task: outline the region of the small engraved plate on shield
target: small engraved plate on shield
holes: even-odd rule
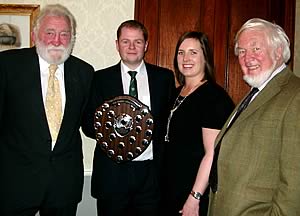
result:
[[[110,159],[118,163],[130,161],[141,155],[150,144],[152,137],[154,125],[153,117],[148,107],[137,99],[128,95],[125,95],[116,97],[111,100],[106,101],[96,109],[94,120],[94,125],[97,143]]]

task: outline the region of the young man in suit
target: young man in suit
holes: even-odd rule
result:
[[[75,216],[78,203],[82,200],[83,178],[83,164],[82,143],[79,129],[83,112],[86,105],[94,71],[93,67],[87,63],[71,55],[75,40],[76,32],[76,22],[73,16],[67,8],[58,5],[47,5],[40,13],[33,28],[32,37],[36,47],[0,52],[0,171],[1,175],[0,182],[0,216],[34,216],[38,211],[41,216]],[[49,70],[50,64],[54,71]]]
[[[213,160],[218,164],[211,171],[211,187],[209,216],[222,216],[226,215],[235,216],[259,216],[272,215],[293,216],[300,215],[300,189],[299,185],[300,179],[300,165],[299,161],[300,155],[300,79],[296,77],[286,65],[290,57],[289,39],[281,27],[273,23],[258,18],[254,18],[246,22],[237,33],[235,43],[235,53],[238,57],[243,74],[243,78],[253,89],[257,88],[258,92],[252,97],[252,101],[234,121],[234,117],[238,112],[238,105],[216,139],[215,156],[219,150],[218,160]]]
[[[96,72],[95,74],[90,101],[88,105],[87,117],[82,131],[91,138],[95,138],[94,121],[94,114],[96,109],[106,101],[120,95],[129,94],[129,85],[131,78],[128,71],[137,71],[136,79],[137,83],[138,99],[150,108],[154,121],[153,141],[142,154],[133,160],[123,163],[117,163],[110,159],[104,152],[99,145],[95,147],[92,178],[92,196],[97,199],[97,203],[98,215],[105,216],[113,216],[136,215],[151,216],[158,215],[158,205],[160,197],[159,184],[159,171],[163,146],[167,117],[168,118],[171,95],[175,88],[174,74],[170,70],[146,63],[143,59],[148,46],[148,33],[145,27],[140,22],[133,20],[129,20],[122,23],[117,30],[116,48],[119,53],[121,60],[118,64]]]

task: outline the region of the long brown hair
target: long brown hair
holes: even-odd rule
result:
[[[214,63],[212,50],[209,43],[208,38],[205,33],[194,31],[189,31],[181,35],[177,43],[175,51],[174,59],[173,63],[174,63],[175,74],[176,78],[180,85],[184,85],[185,83],[185,79],[184,77],[179,70],[178,65],[177,57],[179,48],[185,39],[187,39],[191,38],[196,40],[199,41],[202,49],[205,61],[204,77],[203,80],[207,80],[213,82],[215,82],[214,69]]]

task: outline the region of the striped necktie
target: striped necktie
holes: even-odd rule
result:
[[[129,95],[134,96],[132,97],[138,98],[137,83],[136,76],[137,72],[135,71],[128,71],[128,73],[129,73],[131,77],[129,89]]]

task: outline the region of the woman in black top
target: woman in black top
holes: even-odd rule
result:
[[[208,199],[206,189],[208,185],[208,178],[213,158],[215,138],[233,109],[234,105],[231,99],[223,88],[216,83],[214,77],[214,67],[212,53],[207,36],[200,32],[187,32],[180,37],[176,47],[174,61],[175,75],[180,85],[177,89],[177,94],[174,98],[174,104],[170,113],[166,137],[165,173],[163,193],[164,197],[163,204],[164,214],[169,216],[176,215],[207,215]]]

